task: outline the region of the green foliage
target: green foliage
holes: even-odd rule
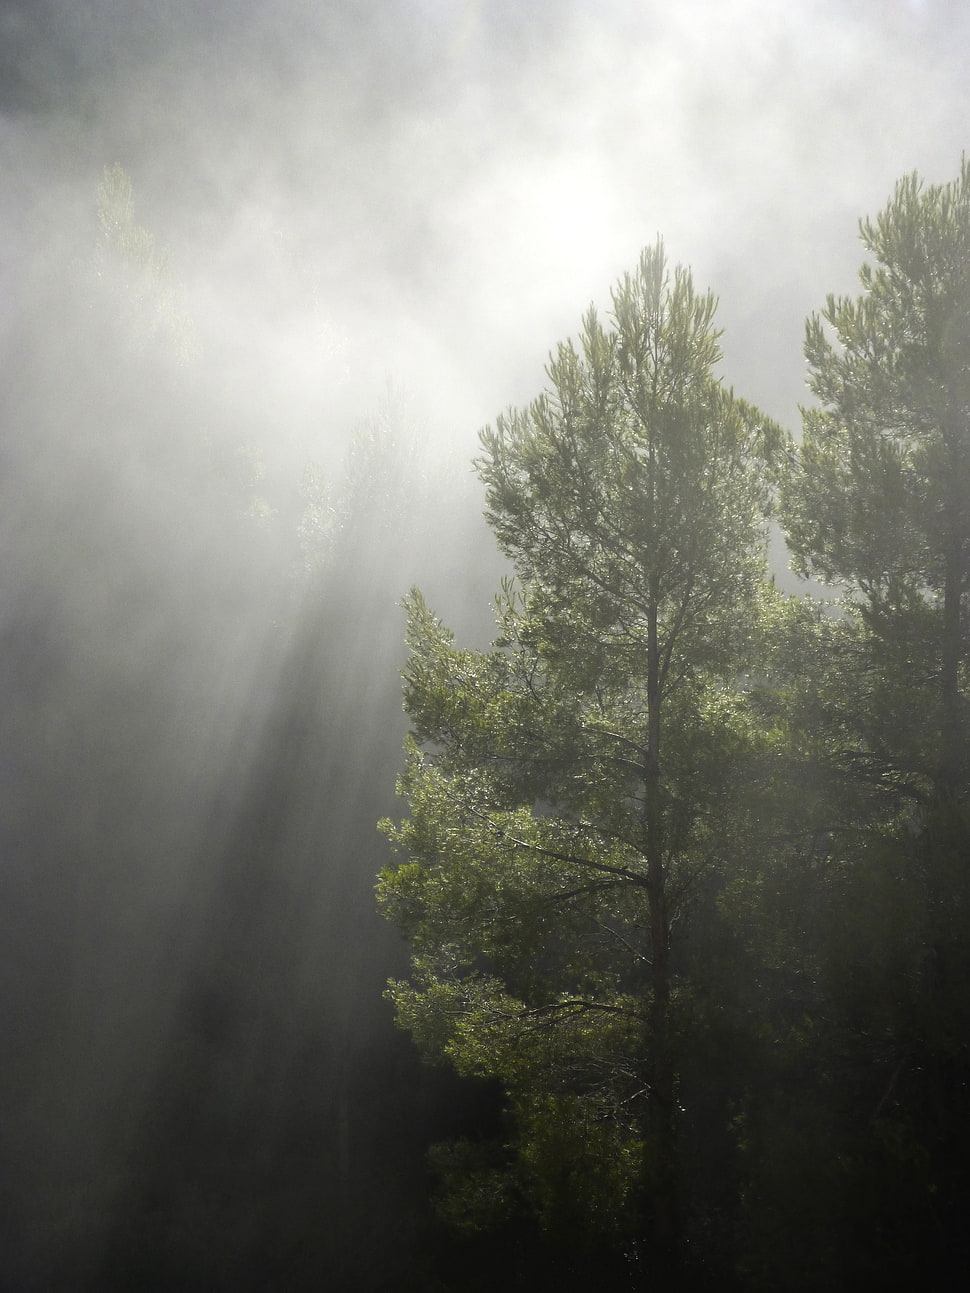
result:
[[[98,220],[100,232],[97,255],[98,276],[115,290],[131,343],[137,351],[145,350],[160,335],[180,359],[188,358],[196,349],[194,326],[184,307],[179,289],[174,283],[167,255],[157,249],[155,235],[136,222],[133,184],[126,170],[117,163],[105,169],[98,191]]]
[[[515,572],[496,598],[497,635],[489,651],[464,651],[415,590],[407,600],[409,660],[403,678],[412,732],[399,788],[409,816],[382,828],[404,858],[381,873],[380,903],[412,944],[413,976],[389,988],[400,1021],[431,1059],[500,1084],[505,1096],[502,1136],[437,1148],[442,1214],[468,1235],[531,1220],[565,1254],[596,1243],[637,1258],[637,1276],[671,1288],[910,1288],[940,1281],[943,1245],[965,1250],[970,1073],[967,661],[970,530],[970,164],[954,185],[926,188],[911,176],[861,235],[876,264],[864,267],[859,300],[831,299],[806,332],[812,392],[800,449],[712,377],[720,355],[712,297],[696,293],[686,270],[669,275],[659,244],[615,288],[608,323],[589,310],[578,341],[560,345],[548,364],[549,390],[484,431],[478,469],[487,489],[488,518]],[[777,491],[798,566],[847,590],[840,602],[781,597],[764,582],[764,526]]]
[[[965,534],[970,461],[967,451],[967,410],[970,405],[970,162],[964,160],[957,182],[925,189],[915,174],[901,181],[889,206],[875,219],[860,222],[862,242],[876,260],[859,271],[864,294],[857,299],[829,297],[822,315],[810,318],[805,336],[811,388],[821,406],[806,412],[800,470],[785,489],[785,514],[791,546],[805,569],[860,590],[875,609],[916,593],[941,597],[944,583],[943,552],[952,518],[946,505],[950,495],[960,495],[959,522]]]
[[[678,268],[670,282],[662,244],[644,252],[636,274],[626,276],[613,291],[612,329],[606,330],[593,309],[587,313],[578,343],[562,343],[548,365],[551,389],[525,410],[508,412],[482,434],[484,454],[477,465],[488,490],[488,517],[500,545],[529,585],[532,614],[548,636],[541,642],[550,665],[581,670],[577,684],[614,678],[622,685],[645,672],[645,622],[654,606],[661,624],[664,683],[711,662],[723,666],[725,648],[744,651],[744,624],[738,625],[738,607],[755,594],[763,573],[763,523],[771,500],[769,464],[785,443],[781,431],[715,381],[711,369],[720,359],[714,297],[695,293],[689,272]]]
[[[305,466],[300,483],[300,495],[302,502],[302,510],[297,528],[298,539],[305,571],[313,574],[325,569],[332,556],[332,552],[340,523],[331,482],[321,464],[312,461]]]
[[[443,475],[440,454],[422,431],[406,393],[388,384],[372,414],[357,424],[338,468],[329,473],[319,462],[307,463],[298,489],[303,505],[296,531],[304,568],[313,575],[365,558],[386,565],[389,553],[400,549],[402,537],[422,534],[430,516],[442,516]]]
[[[861,222],[861,238],[874,259],[859,274],[864,293],[857,300],[829,297],[824,313],[809,320],[805,339],[811,388],[821,405],[804,413],[804,437],[796,466],[783,489],[783,513],[789,540],[802,570],[848,586],[873,634],[873,661],[897,703],[910,688],[906,717],[913,720],[911,747],[901,761],[903,770],[931,777],[937,794],[963,794],[967,776],[967,596],[970,586],[970,164],[965,158],[955,183],[924,188],[916,174],[901,180],[888,207],[875,219]]]
[[[483,434],[479,472],[487,487],[488,518],[517,571],[496,600],[497,636],[490,651],[461,650],[415,589],[407,600],[409,661],[404,672],[405,704],[413,729],[399,791],[410,807],[408,819],[382,828],[407,861],[382,873],[378,897],[413,946],[414,979],[390,986],[398,1018],[426,1052],[470,1076],[498,1079],[505,1091],[513,1131],[503,1172],[516,1186],[499,1192],[493,1163],[454,1188],[451,1207],[474,1214],[517,1196],[546,1229],[574,1235],[612,1228],[638,1239],[661,1201],[674,1189],[675,1064],[672,1019],[689,995],[670,964],[672,926],[689,918],[699,876],[723,866],[744,818],[738,781],[764,754],[766,737],[749,704],[747,677],[766,645],[760,622],[771,597],[764,580],[765,521],[771,504],[772,463],[785,442],[781,431],[719,385],[710,371],[719,358],[713,297],[695,293],[687,270],[669,276],[660,244],[614,289],[610,331],[589,311],[578,346],[566,343],[549,362],[550,390],[525,411],[508,413]]]
[[[523,1207],[516,1179],[504,1147],[491,1141],[476,1142],[464,1138],[434,1146],[429,1153],[429,1164],[438,1186],[436,1202],[438,1214],[447,1225],[460,1235],[467,1236],[496,1231],[513,1219]]]

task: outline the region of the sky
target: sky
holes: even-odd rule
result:
[[[94,237],[95,192],[104,166],[119,162],[133,178],[138,220],[155,234],[184,290],[213,387],[286,462],[328,455],[373,408],[388,380],[410,393],[430,436],[470,456],[478,426],[542,389],[546,357],[557,341],[575,332],[589,302],[608,308],[610,286],[656,237],[720,297],[727,382],[793,430],[804,394],[801,340],[805,316],[831,291],[851,291],[862,254],[856,222],[885,204],[897,179],[915,168],[931,183],[954,178],[966,140],[970,9],[956,0],[596,0],[333,0],[325,5],[302,0],[4,0],[0,7],[0,158],[8,285],[32,244],[59,237],[83,249]]]

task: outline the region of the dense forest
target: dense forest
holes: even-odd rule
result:
[[[475,471],[427,443],[400,390],[375,397],[339,459],[267,463],[204,377],[204,343],[125,170],[108,167],[77,242],[35,247],[3,354],[3,594],[0,608],[3,888],[0,1288],[12,1290],[471,1290],[611,1287],[719,1290],[942,1288],[968,1254],[967,669],[970,559],[970,166],[952,184],[928,188],[911,176],[861,233],[868,256],[858,297],[830,298],[805,333],[812,399],[795,438],[725,384],[715,302],[657,243],[549,361],[547,391],[484,431]],[[780,576],[789,557],[823,599]]]

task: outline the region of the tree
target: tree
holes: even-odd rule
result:
[[[891,703],[906,688],[887,673],[894,660],[856,614],[822,614],[805,599],[791,599],[773,625],[765,680],[751,696],[765,723],[784,730],[775,776],[782,796],[765,805],[769,839],[752,838],[720,897],[723,953],[703,957],[716,1016],[726,1027],[729,1056],[719,1069],[733,1104],[738,1148],[735,1226],[743,1240],[737,1256],[746,1289],[907,1288],[938,1281],[965,1248],[968,1060],[967,839],[963,815],[952,802],[934,805],[906,767],[912,750],[911,710]],[[881,732],[887,758],[873,758],[872,732]],[[894,748],[886,744],[893,719],[898,727]]]
[[[847,587],[843,617],[826,631],[827,651],[793,687],[790,729],[824,785],[812,834],[816,880],[796,904],[788,867],[787,909],[772,912],[772,928],[814,952],[805,974],[814,998],[800,1023],[801,1038],[775,1051],[811,1063],[811,1092],[803,1088],[794,1119],[789,1104],[751,1119],[760,1197],[776,1200],[762,1210],[763,1233],[770,1233],[784,1194],[795,1183],[785,1238],[802,1252],[795,1264],[817,1285],[907,1287],[928,1281],[964,1247],[969,1074],[966,926],[970,824],[967,809],[967,599],[970,567],[970,169],[966,159],[954,184],[925,187],[915,174],[901,180],[884,212],[859,226],[872,260],[859,273],[864,293],[856,299],[830,297],[805,330],[810,387],[819,405],[804,412],[804,438],[782,489],[782,515],[800,570]],[[777,1266],[758,1287],[777,1287]]]
[[[784,492],[785,530],[802,571],[846,585],[884,651],[893,650],[896,682],[919,690],[924,718],[915,727],[929,744],[921,770],[938,799],[964,795],[967,775],[967,595],[970,584],[970,161],[964,159],[957,182],[925,188],[916,174],[901,180],[888,207],[874,220],[861,221],[861,238],[876,261],[859,271],[864,293],[857,299],[829,296],[824,312],[809,319],[805,335],[810,387],[820,404],[804,413],[804,434],[797,465]],[[888,753],[874,740],[873,757]]]
[[[135,349],[143,349],[161,336],[180,358],[187,358],[195,349],[194,326],[184,307],[179,289],[173,280],[167,255],[157,247],[155,236],[136,221],[134,191],[130,175],[119,163],[105,168],[98,192],[99,237],[96,260],[96,275],[113,287],[123,312],[131,343]]]
[[[518,1131],[515,1172],[484,1174],[478,1196],[494,1212],[504,1191],[527,1195],[547,1225],[563,1219],[563,1199],[574,1199],[566,1224],[637,1236],[643,1261],[660,1271],[677,1256],[678,1029],[687,1015],[672,933],[702,872],[724,862],[743,807],[736,790],[755,736],[741,683],[756,656],[765,571],[765,520],[771,503],[771,464],[785,443],[781,431],[714,379],[720,356],[713,295],[696,292],[687,269],[669,270],[659,241],[613,290],[609,328],[589,309],[578,344],[561,343],[547,367],[551,387],[528,408],[503,415],[483,432],[478,471],[487,488],[487,517],[516,573],[496,600],[499,634],[490,651],[460,650],[416,590],[407,601],[410,659],[405,671],[405,703],[414,731],[400,788],[411,817],[384,830],[409,860],[382,873],[380,902],[413,943],[414,982],[391,985],[400,1021],[427,1051],[503,1085]],[[578,1174],[575,1165],[592,1151],[598,1171]]]

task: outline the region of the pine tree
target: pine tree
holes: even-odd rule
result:
[[[489,652],[460,650],[416,590],[408,600],[410,660],[405,672],[405,704],[414,732],[401,786],[411,817],[386,832],[409,860],[382,873],[381,902],[412,942],[415,981],[391,987],[400,1019],[425,1049],[449,1059],[460,1071],[499,1079],[519,1133],[515,1164],[479,1176],[478,1202],[525,1194],[547,1226],[569,1213],[567,1224],[637,1235],[641,1257],[653,1272],[671,1268],[678,1254],[678,1043],[680,983],[672,931],[702,873],[723,863],[740,812],[737,789],[753,734],[741,681],[756,655],[765,573],[765,522],[771,499],[769,464],[784,445],[782,432],[714,379],[720,354],[713,296],[696,292],[687,269],[670,272],[659,242],[614,289],[609,327],[590,309],[578,342],[560,344],[548,367],[549,389],[528,408],[509,412],[483,432],[478,470],[487,488],[488,520],[516,573],[497,600],[499,635]]]
[[[864,293],[857,299],[829,297],[822,315],[810,318],[806,334],[809,384],[820,406],[806,411],[798,465],[783,496],[788,539],[803,571],[846,585],[869,627],[895,659],[897,682],[919,693],[925,748],[921,770],[938,798],[961,797],[967,789],[967,594],[970,587],[970,161],[964,159],[959,178],[952,184],[924,187],[915,173],[899,182],[892,201],[876,219],[861,221],[861,238],[874,260],[859,271]]]

